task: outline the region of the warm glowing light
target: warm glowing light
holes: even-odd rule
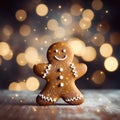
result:
[[[95,10],[101,10],[103,7],[103,2],[100,0],[93,0],[92,3],[92,8]]]
[[[9,84],[9,88],[7,88],[11,91],[20,91],[21,89],[20,85],[18,85],[20,84],[16,82],[12,82]]]
[[[0,54],[1,56],[5,56],[9,53],[10,49],[9,45],[7,44],[9,43],[4,42],[0,42]]]
[[[23,103],[23,100],[21,99],[20,98],[19,103]]]
[[[71,35],[73,35],[77,34],[81,36],[83,36],[83,31],[86,31],[82,29],[81,28],[79,24],[79,22],[73,22],[75,23],[71,24],[70,29],[68,29],[67,33]]]
[[[27,18],[27,14],[25,10],[21,9],[17,11],[16,12],[15,16],[17,20],[21,22],[25,20]]]
[[[71,46],[73,50],[75,55],[80,56],[84,55],[83,54],[83,50],[85,49],[85,45],[84,41],[83,41],[78,38],[72,37],[74,38],[70,38],[68,41],[68,42]]]
[[[63,38],[65,36],[65,32],[66,33],[64,28],[63,27],[59,27],[54,33],[54,36],[57,38]]]
[[[8,55],[7,53],[4,57],[3,55],[4,60],[11,60],[13,56],[13,51],[10,49],[8,53]]]
[[[72,5],[70,10],[72,15],[74,16],[78,16],[82,13],[83,9],[79,4],[74,4]]]
[[[19,84],[21,88],[21,90],[27,90],[26,84],[25,80],[21,81],[20,80]]]
[[[32,64],[32,65],[36,64],[40,62],[37,49],[33,47],[28,47],[25,51],[25,57],[28,63]]]
[[[119,64],[117,59],[116,58],[111,56],[111,57],[106,58],[104,62],[104,66],[107,71],[112,72],[117,70]]]
[[[61,18],[61,22],[65,25],[70,25],[72,22],[72,17],[69,13],[65,13],[63,14],[62,14]]]
[[[110,40],[111,44],[115,45],[119,45],[120,43],[120,33],[119,32],[115,32],[110,35]]]
[[[101,46],[105,41],[105,39],[103,35],[99,33],[95,33],[97,34],[94,34],[91,40],[94,45],[97,46]]]
[[[50,19],[47,24],[48,29],[54,31],[58,29],[58,24],[57,20],[53,19]]]
[[[26,85],[28,90],[33,91],[37,90],[39,88],[40,84],[38,79],[34,77],[29,77],[26,81]]]
[[[109,12],[110,11],[106,10],[105,13],[108,14]]]
[[[97,53],[96,54],[96,49],[95,48],[91,46],[87,46],[83,51],[83,55],[82,56],[83,60],[88,61],[86,62],[90,62],[94,60],[95,60]]]
[[[63,6],[59,5],[58,8],[61,9],[62,7]]]
[[[102,70],[98,70],[94,72],[91,78],[92,81],[96,84],[102,84],[105,80],[106,77],[104,72]]]
[[[8,41],[10,38],[10,36],[7,36],[5,32],[5,35],[2,30],[0,38],[2,41]]]
[[[109,23],[106,21],[102,21],[98,24],[97,28],[97,32],[98,31],[104,34],[108,33],[110,29]]]
[[[9,25],[5,25],[3,29],[3,31],[4,35],[9,36],[11,36],[13,32],[13,28]]]
[[[87,9],[83,11],[82,16],[85,20],[92,20],[94,18],[94,14],[92,10],[91,9]]]
[[[19,31],[22,36],[28,36],[31,32],[31,27],[28,25],[23,25],[21,26]]]
[[[113,50],[112,46],[108,43],[104,43],[100,48],[100,54],[104,57],[108,57],[112,55],[113,51]]]
[[[17,56],[16,60],[19,65],[21,66],[25,66],[27,63],[27,61],[24,53],[19,53]]]
[[[36,11],[37,15],[42,16],[43,16],[47,15],[48,11],[48,9],[47,5],[43,4],[39,4],[38,6],[37,4]]]
[[[51,45],[52,41],[51,36],[47,35],[43,35],[45,36],[42,36],[40,40],[41,40],[40,44],[45,47],[47,47]]]
[[[79,24],[82,30],[83,29],[84,30],[90,28],[91,26],[91,21],[86,19],[84,19],[82,18],[79,23]]]

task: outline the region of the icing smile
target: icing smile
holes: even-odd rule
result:
[[[56,56],[54,56],[56,60],[61,61],[66,59],[67,57],[67,55],[66,55],[62,58],[60,58]]]

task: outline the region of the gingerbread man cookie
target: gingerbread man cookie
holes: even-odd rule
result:
[[[68,43],[62,42],[58,42],[53,44],[48,48],[47,55],[48,63],[42,63],[35,65],[33,69],[36,74],[41,77],[45,79],[47,83],[43,90],[42,90],[38,96],[37,95],[36,102],[40,105],[51,105],[55,103],[59,98],[61,98],[66,102],[69,104],[77,105],[83,103],[84,99],[83,95],[82,94],[76,86],[75,84],[75,80],[76,80],[85,74],[87,70],[87,66],[85,64],[81,63],[75,63],[77,64],[72,63],[74,55],[72,50]]]

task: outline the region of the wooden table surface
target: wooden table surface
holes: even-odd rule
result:
[[[70,105],[66,104],[61,98],[55,105],[49,106],[38,106],[35,101],[35,99],[39,91],[33,92],[25,91],[17,92],[13,91],[1,90],[0,93],[0,120],[120,120],[120,90],[82,90],[83,93],[85,97],[85,102],[81,105]]]

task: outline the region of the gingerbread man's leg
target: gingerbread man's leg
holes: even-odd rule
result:
[[[40,105],[51,105],[55,103],[59,98],[58,94],[55,92],[57,90],[53,90],[55,89],[50,86],[52,85],[47,85],[42,92],[40,92],[36,99],[36,102]]]
[[[69,91],[65,91],[67,92],[62,95],[63,100],[69,104],[74,105],[78,105],[84,102],[84,97],[82,93],[80,92],[76,86],[73,87],[75,88],[72,87],[71,86]]]

